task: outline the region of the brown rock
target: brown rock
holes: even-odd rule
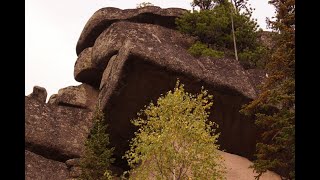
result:
[[[47,92],[45,88],[38,86],[34,86],[33,91],[30,95],[27,96],[34,99],[35,99],[43,103],[47,102],[46,101],[47,96]]]
[[[98,94],[98,90],[87,84],[82,84],[78,86],[70,86],[59,90],[55,102],[56,103],[61,106],[67,106],[80,108],[89,109],[93,111],[95,108],[97,101]]]
[[[260,39],[258,39],[260,42],[261,43],[269,49],[272,49],[273,48],[275,44],[273,40],[272,41],[272,36],[274,33],[275,32],[267,31],[260,31],[262,32],[258,32],[258,38]]]
[[[100,85],[100,95],[101,103],[106,114],[107,121],[110,126],[110,140],[112,145],[116,147],[116,156],[121,157],[128,148],[128,140],[133,137],[133,133],[136,129],[131,125],[130,120],[136,117],[136,113],[151,101],[155,102],[159,96],[174,88],[177,77],[184,83],[187,91],[193,93],[198,93],[203,85],[210,93],[214,95],[214,105],[209,119],[219,123],[221,134],[219,141],[221,147],[229,152],[251,158],[255,150],[255,144],[257,133],[253,121],[245,117],[239,113],[241,106],[256,97],[256,93],[245,71],[237,61],[230,59],[217,59],[203,58],[199,59],[195,58],[188,53],[186,49],[190,43],[189,38],[176,31],[155,25],[124,22],[114,23],[97,38],[92,49],[92,60],[93,64],[101,69],[105,69],[103,73]]]
[[[107,65],[110,58],[118,51],[117,55],[127,53],[121,58],[126,58],[136,56],[136,59],[140,58],[147,62],[156,64],[161,67],[177,72],[184,73],[188,76],[211,83],[218,84],[215,86],[228,86],[228,88],[238,92],[249,98],[254,98],[256,94],[248,79],[245,72],[237,61],[229,59],[218,59],[216,60],[207,58],[199,59],[195,58],[188,53],[185,47],[191,44],[192,42],[189,38],[176,31],[150,24],[142,24],[126,22],[119,22],[112,25],[98,37],[92,50],[92,60],[95,66],[99,66],[101,70]],[[106,84],[101,82],[100,89]]]
[[[67,166],[69,168],[73,166],[79,166],[80,160],[80,158],[73,158],[75,159],[70,159],[65,162],[65,163]]]
[[[55,106],[48,104],[43,104],[29,97],[25,97],[25,146],[29,149],[38,154],[47,158],[64,162],[68,159],[80,157],[83,151],[85,139],[86,139],[92,125],[92,114],[90,111],[83,109],[69,107]]]
[[[28,180],[64,180],[68,178],[68,173],[67,166],[63,163],[58,161],[50,160],[52,159],[47,159],[41,156],[31,152],[27,150],[25,150],[25,179]]]
[[[76,81],[81,82],[88,84],[89,84],[94,87],[98,88],[100,84],[100,80],[102,75],[103,69],[99,71],[99,67],[93,66],[93,64],[91,60],[91,56],[92,48],[90,47],[82,51],[78,57],[78,58],[75,64],[74,71],[74,77]]]
[[[260,92],[259,86],[266,80],[267,72],[265,70],[259,69],[248,69],[250,70],[246,70],[247,76],[248,76],[251,83],[258,95]]]
[[[59,94],[52,94],[49,99],[48,102],[48,104],[57,104],[56,99],[57,99],[57,95]]]
[[[80,167],[72,167],[70,168],[69,177],[74,178],[78,178],[81,174],[82,171]]]
[[[176,28],[175,22],[175,18],[188,11],[187,10],[178,8],[173,8],[161,9],[160,7],[152,6],[147,6],[147,7],[136,9],[128,9],[122,10],[117,8],[109,7],[103,8],[95,12],[88,21],[85,26],[78,41],[76,49],[77,55],[78,55],[85,49],[89,47],[93,46],[95,40],[103,31],[109,27],[112,23],[120,21],[127,21],[143,23],[155,24],[169,28]]]

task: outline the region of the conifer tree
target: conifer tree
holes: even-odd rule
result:
[[[111,171],[108,170],[111,163],[115,160],[111,158],[114,148],[109,148],[109,136],[106,131],[107,127],[105,122],[104,115],[102,111],[98,105],[93,118],[93,126],[91,130],[88,138],[85,143],[85,151],[83,157],[81,157],[80,166],[82,170],[81,174],[80,179],[87,180],[99,180],[110,179],[112,178]]]
[[[259,176],[267,170],[273,170],[280,174],[285,179],[295,179],[295,0],[272,0],[268,2],[276,7],[276,21],[269,21],[269,24],[276,33],[273,38],[275,44],[271,58],[267,63],[268,78],[262,88],[262,92],[257,99],[253,101],[242,110],[244,113],[256,116],[256,124],[262,132],[256,147],[257,149],[256,155],[257,159],[254,163],[253,167],[259,174]]]

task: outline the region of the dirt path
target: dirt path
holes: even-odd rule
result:
[[[248,167],[253,164],[252,162],[245,158],[240,156],[220,151],[220,152],[223,157],[225,161],[225,164],[227,168],[227,175],[226,173],[227,180],[255,180],[254,176],[258,174],[254,173],[252,168]],[[269,171],[265,172],[260,178],[260,180],[281,180],[280,176],[273,172]]]

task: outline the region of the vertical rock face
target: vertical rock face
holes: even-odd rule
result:
[[[136,130],[130,122],[130,120],[137,117],[136,113],[151,102],[155,102],[159,96],[174,88],[177,78],[185,85],[185,90],[194,94],[200,92],[202,85],[214,96],[213,103],[209,119],[219,124],[221,133],[219,143],[226,152],[252,158],[254,152],[257,133],[252,119],[246,118],[238,112],[242,106],[256,97],[257,91],[256,87],[263,79],[260,72],[250,71],[245,71],[237,61],[229,59],[195,58],[187,53],[187,48],[191,46],[195,39],[175,31],[174,19],[187,11],[175,8],[163,9],[156,7],[147,7],[138,9],[122,10],[115,8],[104,8],[97,11],[88,21],[81,34],[76,48],[78,56],[74,70],[74,78],[83,84],[60,89],[58,93],[51,96],[47,105],[45,101],[47,95],[44,88],[35,87],[33,93],[25,98],[26,128],[25,136],[26,154],[26,176],[30,179],[49,179],[53,177],[57,179],[76,178],[81,172],[76,164],[84,149],[84,143],[92,125],[92,114],[97,102],[101,103],[108,124],[111,144],[116,148],[115,152],[116,162],[112,166],[115,172],[120,172],[127,167],[127,163],[121,158],[129,147],[129,141],[133,136]],[[44,169],[38,168],[44,165]],[[256,74],[260,74],[257,79]]]

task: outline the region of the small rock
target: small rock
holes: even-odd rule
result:
[[[73,158],[75,159],[70,159],[65,162],[65,163],[67,166],[69,168],[73,166],[79,166],[80,160],[80,158]]]
[[[28,97],[36,99],[41,102],[44,103],[46,102],[47,94],[47,92],[45,88],[38,86],[34,86],[33,89],[33,91]]]

